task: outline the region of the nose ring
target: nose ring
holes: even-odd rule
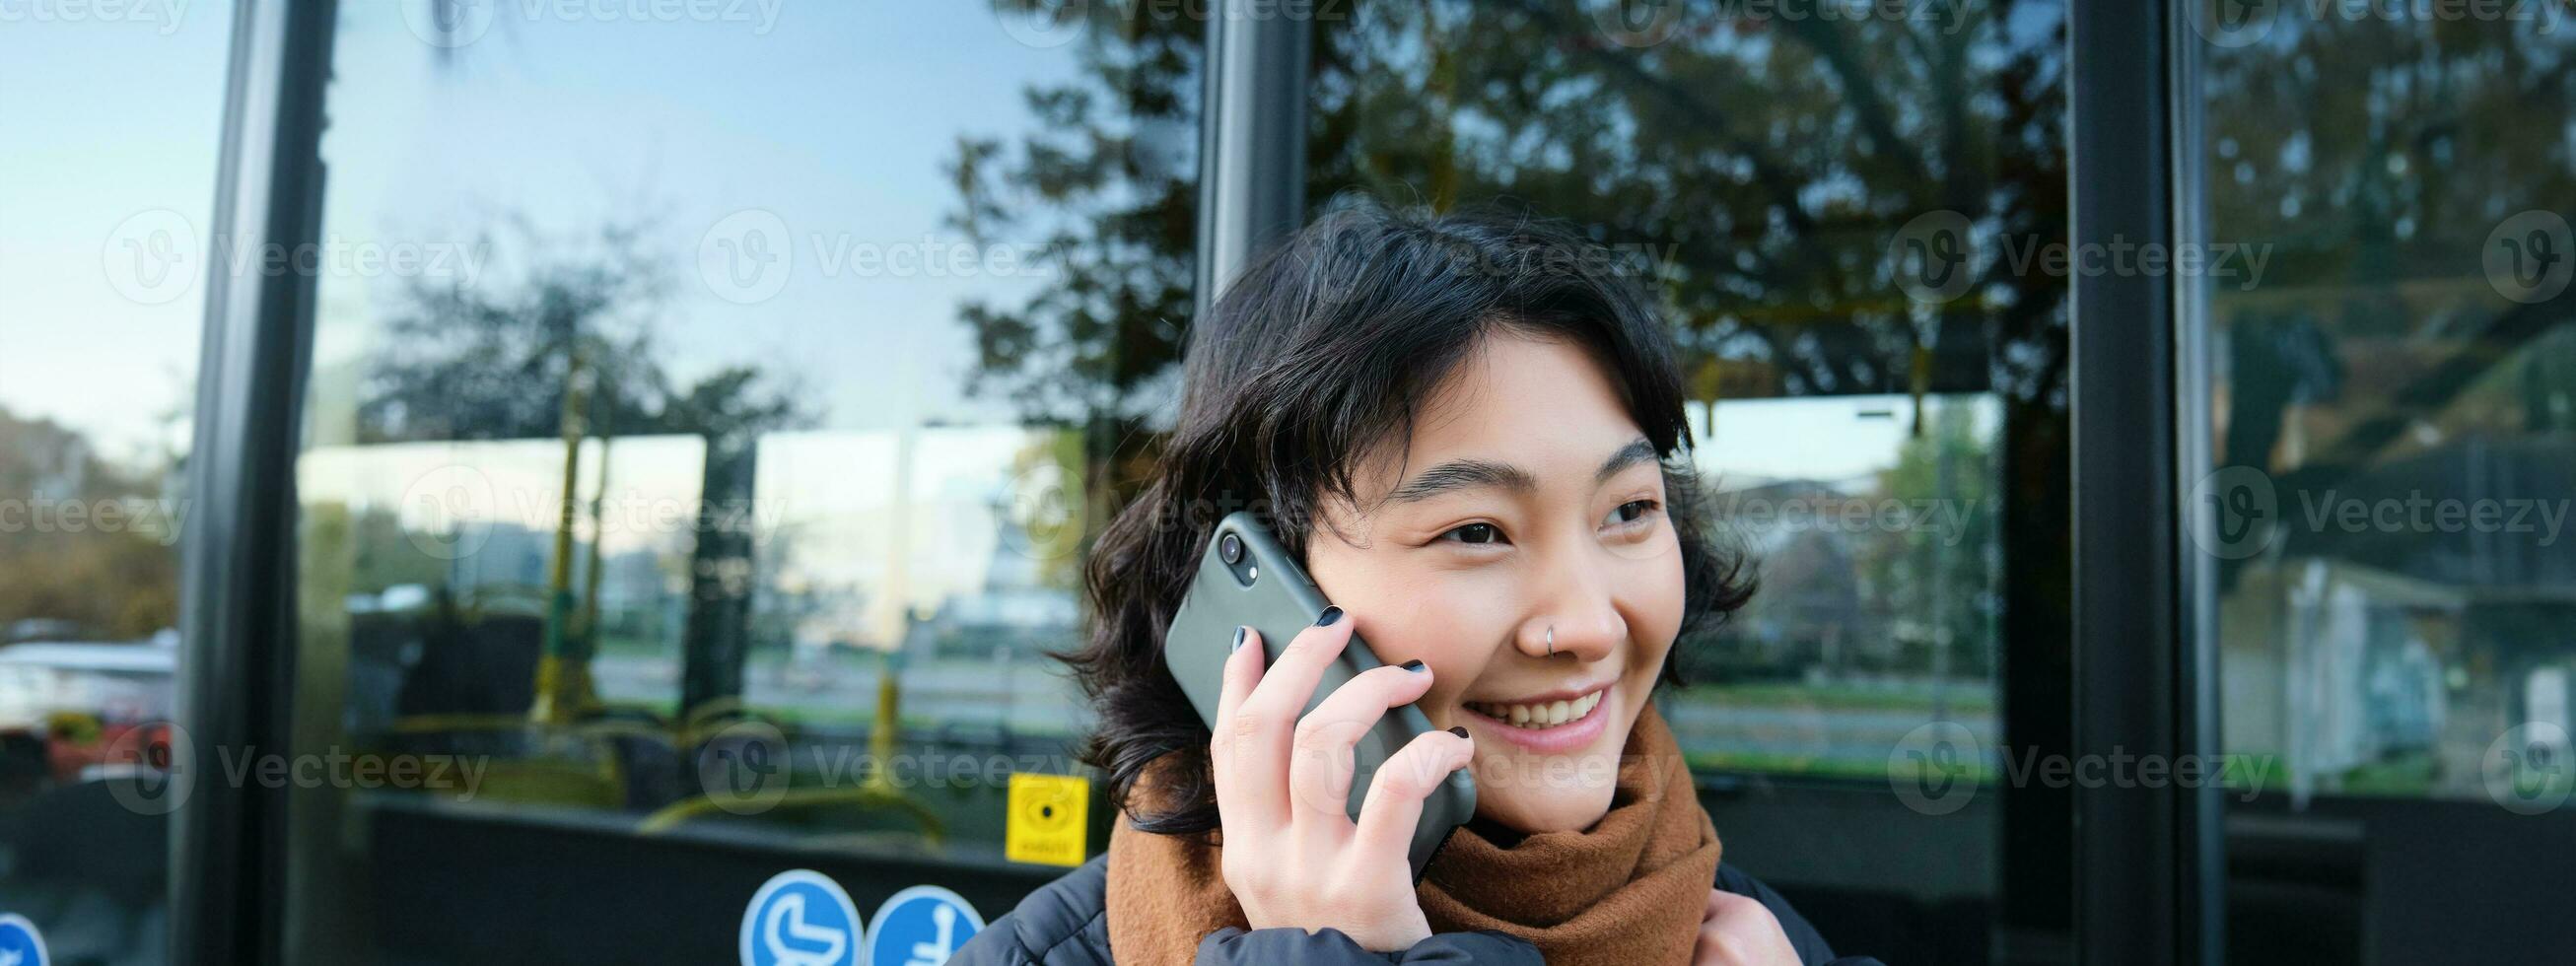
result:
[[[1552,624],[1547,627],[1545,637],[1546,647],[1548,656],[1552,657],[1554,653],[1553,642],[1553,626]]]

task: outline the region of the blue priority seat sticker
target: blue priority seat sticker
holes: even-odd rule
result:
[[[745,966],[861,966],[865,939],[861,918],[848,894],[831,878],[813,870],[797,869],[777,873],[762,885],[746,907],[739,933],[740,962]]]
[[[49,958],[41,933],[31,921],[21,914],[0,914],[0,966],[48,966]]]
[[[934,885],[916,885],[897,892],[878,908],[870,936],[871,966],[939,966],[985,925],[975,908],[953,891]]]

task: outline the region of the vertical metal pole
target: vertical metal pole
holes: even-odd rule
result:
[[[2138,271],[2074,272],[2072,290],[2075,613],[2074,721],[2078,961],[2090,964],[2164,964],[2200,962],[2204,922],[2198,910],[2204,829],[2187,790],[2079,779],[2149,755],[2169,759],[2200,752],[2198,673],[2182,616],[2180,480],[2174,287],[2169,273]],[[2172,3],[2078,3],[2070,11],[2071,238],[2078,254],[2117,252],[2122,246],[2171,245],[2175,238],[2172,23],[2178,14]]]
[[[188,965],[273,961],[278,940],[284,791],[225,781],[224,756],[288,753],[295,579],[293,474],[312,321],[314,278],[296,271],[229,274],[224,252],[294,251],[317,238],[322,174],[318,151],[335,4],[327,0],[244,0],[235,9],[217,190],[207,251],[212,253],[188,478],[189,500],[181,582],[183,645],[178,717],[188,739],[189,787],[171,816],[170,895],[172,962]]]
[[[1261,0],[1217,0],[1210,2],[1201,127],[1199,232],[1194,306],[1202,314],[1262,245],[1303,224],[1306,79],[1313,39],[1310,18],[1290,13],[1300,7]]]
[[[2177,506],[2177,542],[2177,694],[2184,703],[2177,711],[2176,747],[2214,762],[2223,748],[2218,688],[2217,563],[2181,530],[2197,519],[2189,508]],[[2186,498],[2213,469],[2215,427],[2211,348],[2214,333],[2205,275],[2177,273],[2172,280],[2173,306],[2175,453],[2173,492]],[[2170,140],[2173,242],[2196,245],[2210,242],[2205,175],[2204,100],[2201,85],[2203,43],[2189,26],[2187,11],[2172,10],[2164,27],[2169,48]],[[2226,875],[2223,788],[2214,780],[2201,787],[2176,789],[2182,822],[2184,956],[2203,964],[2224,963]]]

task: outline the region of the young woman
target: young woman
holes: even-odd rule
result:
[[[959,952],[961,963],[1286,963],[1409,962],[1814,964],[1833,958],[1824,941],[1777,894],[1729,866],[1651,694],[1659,681],[1678,681],[1669,652],[1683,633],[1724,618],[1751,594],[1736,558],[1718,549],[1696,515],[1683,390],[1669,333],[1641,292],[1598,247],[1559,227],[1501,214],[1418,219],[1347,204],[1286,241],[1236,282],[1192,333],[1178,424],[1146,490],[1102,532],[1085,575],[1095,623],[1087,646],[1067,656],[1099,715],[1084,757],[1105,772],[1122,811],[1106,854],[1033,894]],[[1165,668],[1160,647],[1218,516],[1248,505],[1335,603],[1290,641],[1237,632],[1215,728],[1204,725]],[[1415,703],[1435,725],[1379,769],[1356,823],[1344,811],[1351,743],[1389,708]],[[1417,885],[1405,853],[1424,796],[1462,766],[1478,783],[1476,819],[1456,830]],[[1388,666],[1359,675],[1302,716],[1321,673],[1357,631]]]

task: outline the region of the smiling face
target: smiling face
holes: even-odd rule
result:
[[[1353,481],[1362,504],[1329,506],[1308,538],[1308,570],[1324,594],[1356,619],[1356,630],[1388,664],[1419,658],[1430,665],[1436,683],[1417,704],[1436,727],[1465,726],[1474,740],[1479,814],[1525,832],[1587,829],[1609,809],[1620,751],[1662,668],[1685,614],[1683,565],[1656,455],[1604,369],[1578,346],[1500,328],[1434,393],[1402,454],[1391,445],[1361,463]]]

